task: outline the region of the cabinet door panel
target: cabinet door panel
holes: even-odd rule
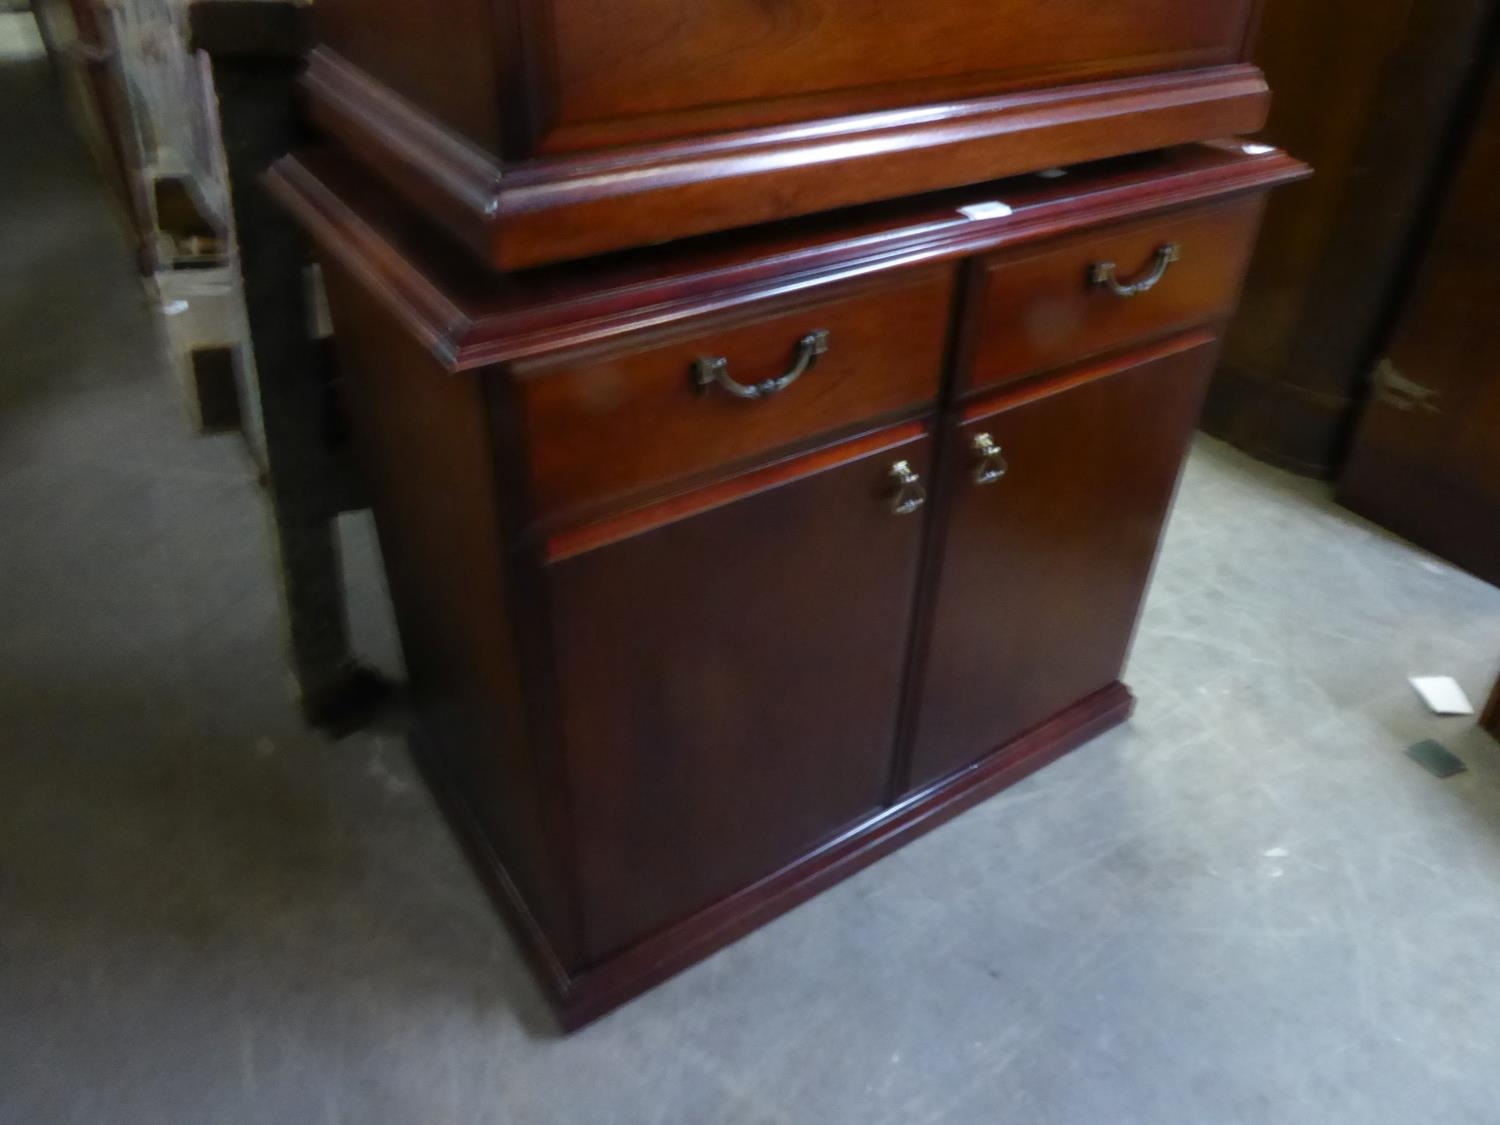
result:
[[[901,461],[926,478],[929,438],[915,423],[837,447],[555,542],[546,580],[552,610],[560,721],[577,846],[587,951],[597,958],[778,869],[883,805],[888,789],[925,509],[895,515],[892,466]]]
[[[911,771],[912,787],[920,787],[972,763],[1116,679],[1121,670],[1188,438],[1196,418],[1215,351],[1213,338],[1200,333],[1142,358],[1096,367],[971,410],[957,431],[936,598],[918,702]],[[1006,472],[988,484],[976,483],[978,470],[999,468],[999,458],[981,465],[976,450],[984,434],[1000,452]]]

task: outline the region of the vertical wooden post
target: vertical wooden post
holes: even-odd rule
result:
[[[305,271],[310,258],[300,230],[264,191],[260,177],[271,162],[307,140],[295,86],[310,35],[306,5],[278,0],[201,0],[190,7],[191,46],[210,55],[228,168],[239,265],[257,373],[256,385],[245,389],[260,417],[266,485],[287,624],[288,658],[307,720],[339,731],[357,727],[386,692],[380,677],[358,663],[351,653],[335,521],[340,512],[367,506],[347,444],[330,438],[340,428],[327,366],[328,349],[314,337]]]
[[[1500,739],[1500,680],[1497,681],[1480,721],[1482,727],[1498,739]]]

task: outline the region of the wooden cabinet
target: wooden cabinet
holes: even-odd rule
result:
[[[496,276],[450,249],[346,160],[324,153],[282,162],[271,186],[318,242],[412,680],[421,759],[495,893],[507,905],[568,1026],[587,1021],[1126,717],[1131,698],[1118,679],[1184,449],[1266,189],[1306,173],[1285,154],[1227,142],[1196,145],[873,208],[514,277]],[[1042,342],[1032,330],[1052,309],[1067,312],[1073,329]]]
[[[143,275],[155,268],[155,217],[145,189],[135,142],[143,124],[132,119],[128,79],[121,66],[120,15],[117,7],[94,0],[38,0],[30,6],[58,79],[75,130],[80,134],[128,226],[137,265]]]
[[[1339,486],[1339,501],[1491,582],[1500,585],[1500,326],[1492,311],[1500,290],[1500,218],[1496,206],[1496,183],[1500,176],[1500,46],[1492,45],[1493,67],[1453,180],[1442,203],[1431,243],[1417,266],[1416,275],[1389,344],[1371,376],[1373,394],[1364,411]]]
[[[1304,475],[1336,478],[1367,395],[1369,371],[1388,335],[1394,312],[1406,289],[1411,260],[1428,231],[1436,187],[1442,184],[1463,123],[1471,116],[1477,77],[1481,77],[1500,6],[1495,0],[1268,0],[1254,56],[1277,92],[1264,137],[1313,163],[1318,175],[1273,198],[1206,407],[1203,427],[1261,459]]]
[[[1269,98],[1260,72],[1246,61],[1259,0],[932,0],[914,5],[875,0],[616,0],[608,4],[572,0],[317,0],[318,46],[305,83],[314,121],[367,168],[485,259],[508,270],[1084,161],[1254,131],[1264,123]]]
[[[417,756],[570,1027],[590,1020],[1127,717],[1132,699],[1119,677],[1209,367],[1241,284],[1268,190],[1308,172],[1284,152],[1232,139],[1264,125],[1270,94],[1249,55],[1262,0],[611,0],[318,0],[304,102],[324,146],[278,163],[269,184],[317,243],[412,682]]]
[[[1038,385],[973,404],[956,421],[942,526],[935,603],[920,674],[909,784],[916,791],[982,759],[1075,702],[1110,686],[1122,667],[1183,454],[1197,415],[1216,348],[1214,337],[1198,332],[1147,352],[1092,365]]]

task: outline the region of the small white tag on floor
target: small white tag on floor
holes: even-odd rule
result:
[[[1460,685],[1450,677],[1410,677],[1409,681],[1430,709],[1437,715],[1471,715],[1476,712]]]

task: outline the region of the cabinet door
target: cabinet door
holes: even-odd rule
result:
[[[908,424],[553,540],[547,572],[562,743],[573,822],[587,952],[600,957],[780,868],[883,806],[888,793],[925,507],[929,440],[920,424]]]
[[[1119,677],[1189,435],[1195,422],[1215,350],[1211,337],[1201,333],[1145,357],[1099,366],[970,409],[957,427],[929,644],[921,666],[910,783],[917,789],[973,763]]]

